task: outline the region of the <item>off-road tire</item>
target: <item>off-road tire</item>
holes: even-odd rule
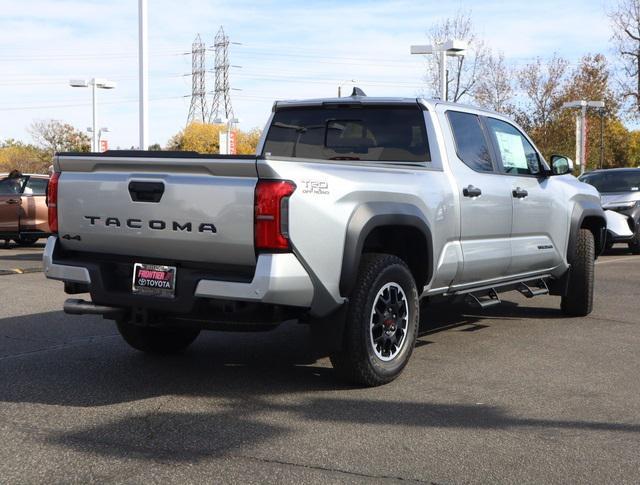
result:
[[[564,314],[568,316],[585,316],[591,313],[593,308],[594,283],[595,267],[595,243],[593,233],[587,229],[583,228],[579,230],[575,247],[573,253],[568,255],[568,261],[571,266],[567,294],[562,297],[561,305],[561,309]]]
[[[181,352],[185,349],[196,339],[200,332],[198,329],[188,329],[169,328],[140,326],[128,323],[124,321],[117,321],[117,327],[124,340],[132,347],[137,350],[147,353],[156,354],[172,354]]]
[[[14,239],[14,241],[18,246],[27,247],[32,246],[37,242],[39,238],[36,236],[18,236],[20,237]]]
[[[419,317],[419,296],[414,279],[405,262],[396,256],[385,254],[369,253],[362,256],[356,283],[349,300],[342,346],[340,351],[331,355],[331,362],[339,375],[352,383],[370,387],[385,384],[395,379],[405,367],[412,353],[418,333]],[[370,333],[373,307],[379,300],[379,292],[389,283],[398,285],[404,293],[408,315],[404,329],[404,339],[398,346],[397,354],[387,361],[381,359],[376,354]]]

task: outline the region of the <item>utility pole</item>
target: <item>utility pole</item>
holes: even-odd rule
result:
[[[215,82],[213,99],[209,116],[209,120],[220,119],[233,119],[234,115],[230,95],[229,71],[230,65],[228,52],[230,43],[229,38],[225,33],[223,27],[221,26],[214,40],[215,59],[214,68]]]
[[[600,161],[599,168],[601,169],[603,168],[604,160],[604,108],[599,109],[600,117]]]
[[[205,57],[206,49],[205,45],[202,41],[198,33],[192,45],[192,91],[191,102],[187,122],[188,124],[194,121],[198,121],[206,124],[208,115],[206,103],[206,95],[205,76],[206,72],[205,65]]]
[[[139,77],[139,150],[145,150],[148,148],[148,67],[147,24],[147,0],[139,0],[138,4],[139,10]]]

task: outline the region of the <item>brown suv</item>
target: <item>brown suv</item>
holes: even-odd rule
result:
[[[50,233],[48,222],[48,210],[46,204],[46,192],[49,180],[48,175],[22,174],[17,177],[10,177],[6,174],[0,174],[0,240],[4,239],[7,243],[12,238],[17,244],[26,246],[34,244],[39,238],[47,237]]]

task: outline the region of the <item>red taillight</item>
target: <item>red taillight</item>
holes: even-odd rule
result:
[[[288,237],[288,197],[292,195],[296,187],[292,182],[279,180],[259,180],[256,186],[255,193],[255,244],[256,250],[286,250],[290,249]]]
[[[50,179],[48,184],[47,193],[48,219],[50,231],[52,233],[58,233],[58,214],[57,210],[58,196],[58,182],[60,174],[59,172],[55,172]]]

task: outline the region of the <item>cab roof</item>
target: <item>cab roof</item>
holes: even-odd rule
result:
[[[472,110],[500,116],[504,115],[484,108],[462,103],[446,102],[439,99],[396,97],[380,97],[358,96],[347,96],[343,97],[322,98],[274,101],[273,112],[283,108],[306,107],[330,105],[377,105],[420,104],[427,107],[431,106],[442,105],[448,106],[454,108]]]

